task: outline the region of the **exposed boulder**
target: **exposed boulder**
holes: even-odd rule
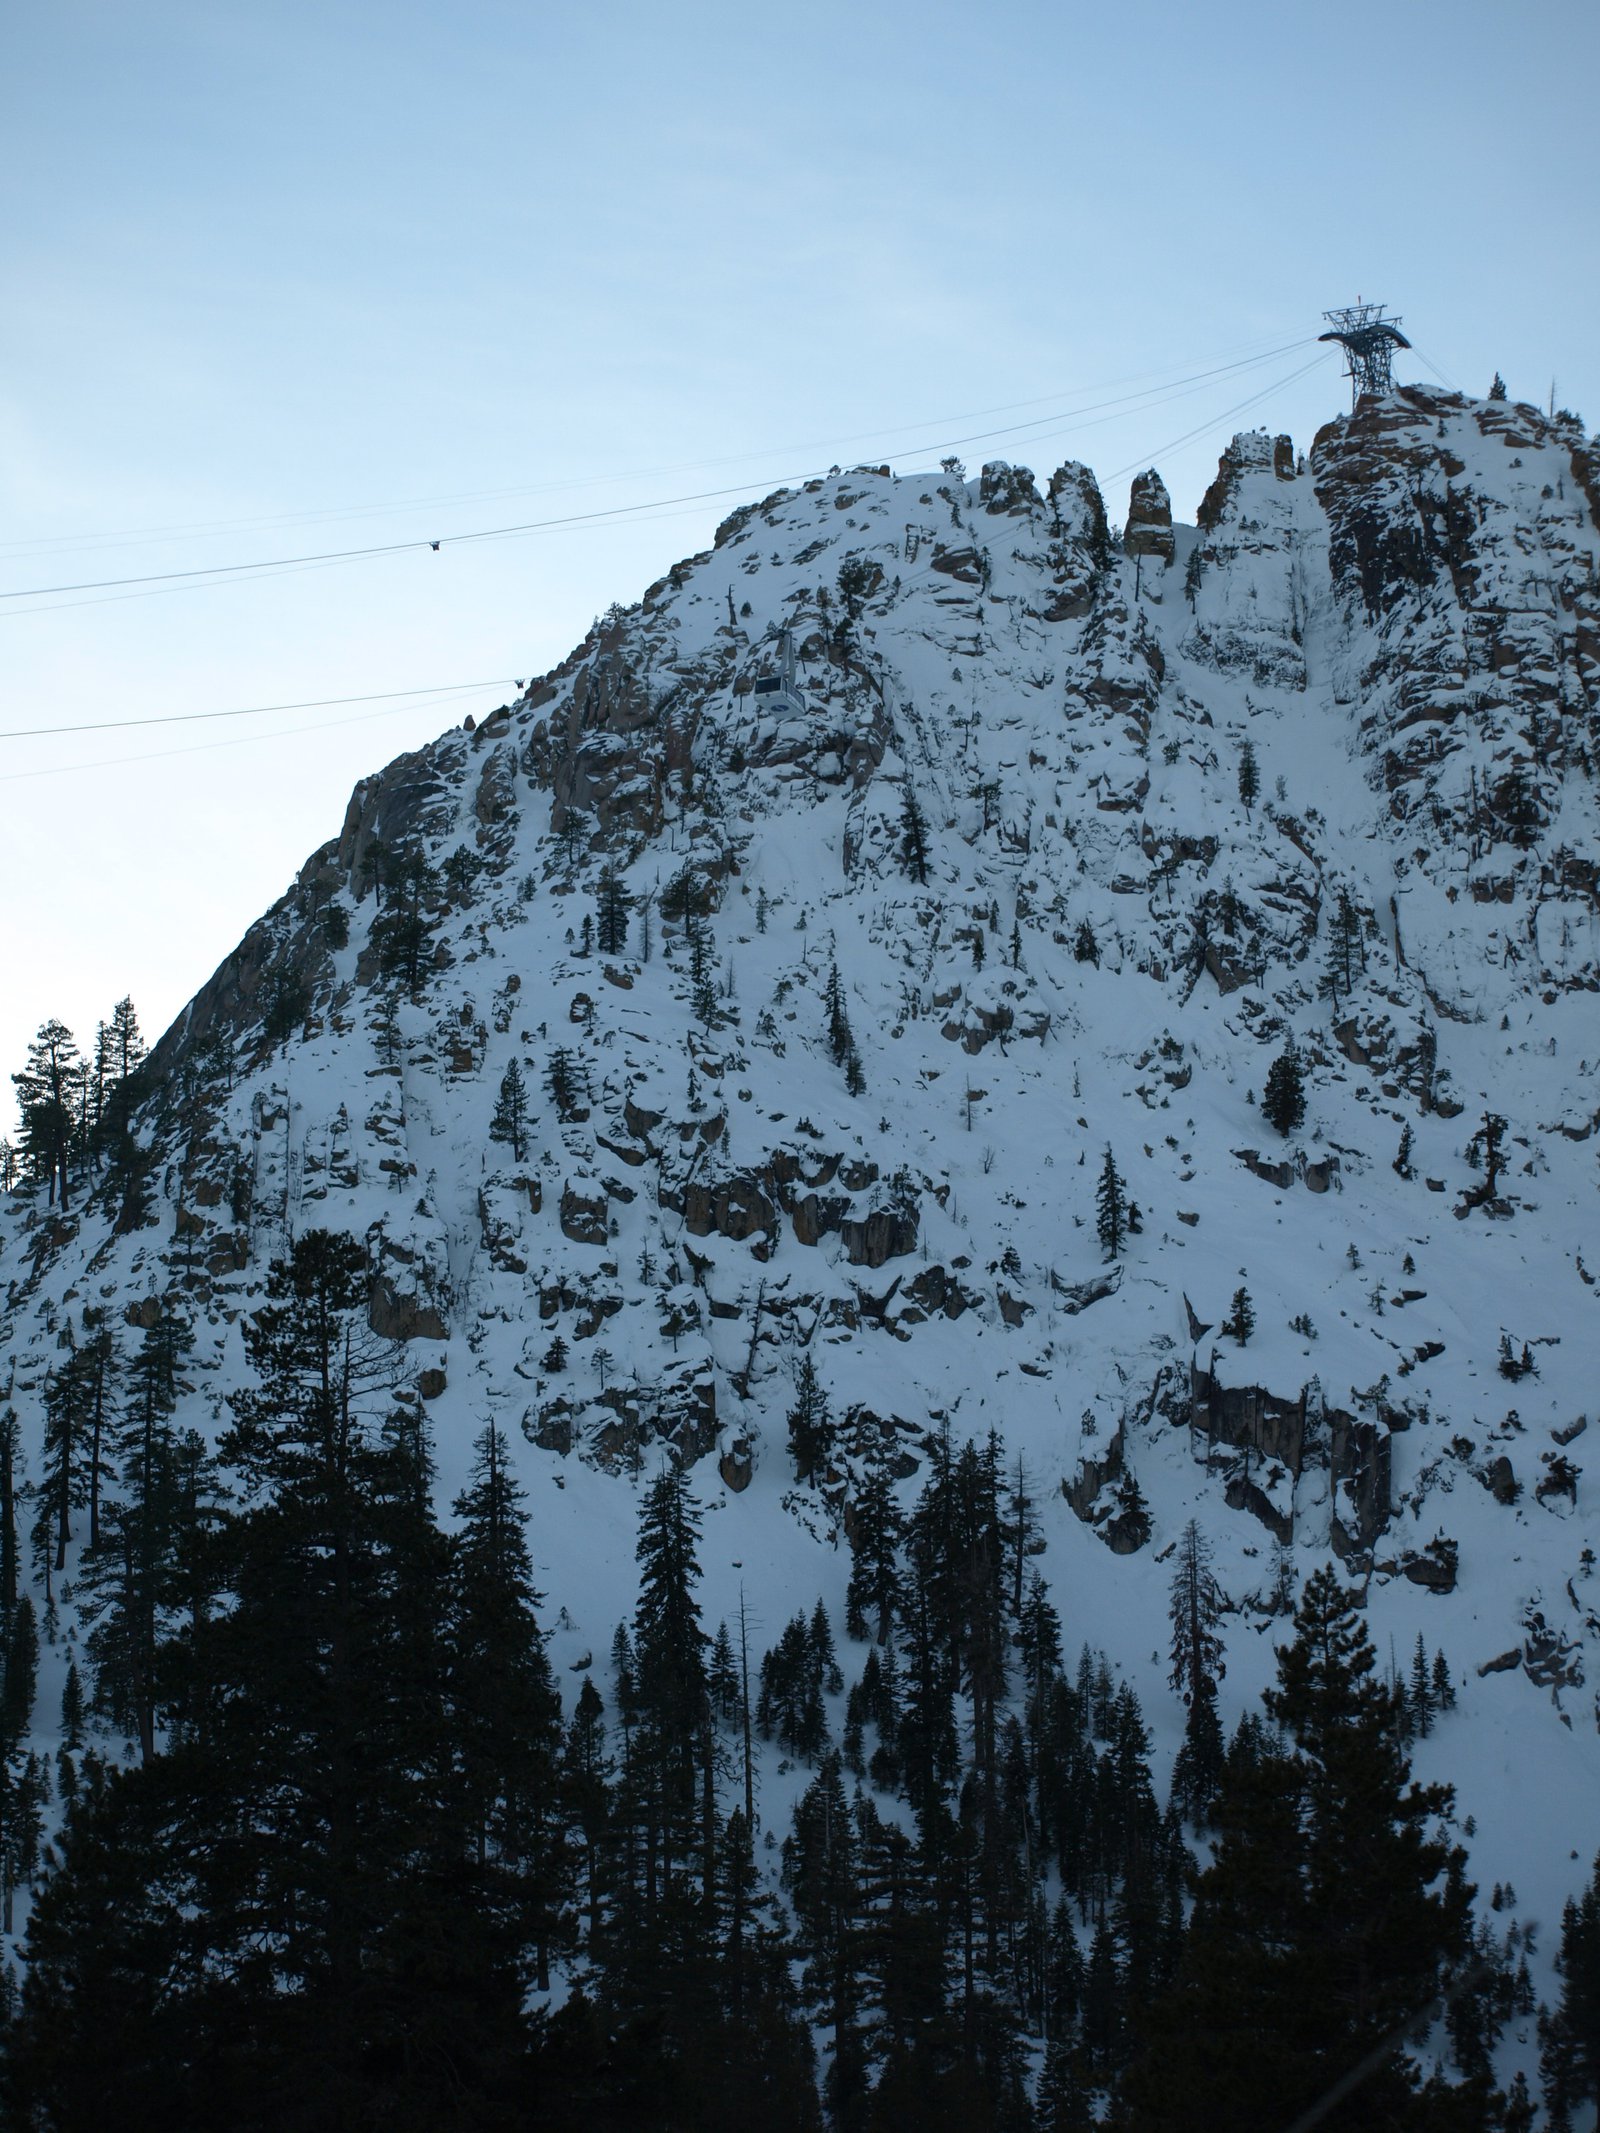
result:
[[[1109,531],[1103,499],[1092,471],[1081,463],[1067,462],[1050,477],[1049,498],[1056,526],[1049,553],[1055,584],[1043,611],[1044,619],[1054,622],[1079,618],[1089,613],[1110,559]]]
[[[849,1198],[842,1196],[825,1196],[812,1192],[796,1200],[790,1213],[796,1240],[803,1245],[816,1246],[824,1235],[838,1231],[850,1205]]]
[[[918,1215],[914,1206],[899,1205],[873,1212],[862,1218],[845,1218],[839,1226],[850,1264],[874,1269],[880,1267],[890,1258],[907,1255],[915,1251],[918,1238]]]
[[[1582,1686],[1584,1675],[1581,1650],[1572,1638],[1548,1624],[1540,1611],[1535,1608],[1528,1612],[1522,1658],[1524,1672],[1532,1683],[1558,1691],[1563,1687]]]
[[[701,1237],[714,1233],[736,1242],[756,1237],[767,1238],[776,1230],[778,1211],[756,1177],[740,1174],[718,1181],[687,1181],[676,1196],[663,1192],[663,1204],[677,1205],[689,1233]]]
[[[1170,566],[1176,551],[1170,498],[1163,480],[1153,468],[1133,477],[1123,540],[1124,552],[1131,557],[1150,557]]]
[[[961,1316],[972,1302],[955,1275],[947,1272],[943,1265],[935,1263],[923,1269],[906,1287],[904,1293],[927,1315],[941,1314],[953,1320]]]
[[[948,547],[941,543],[936,545],[929,564],[932,569],[967,584],[978,585],[982,583],[983,575],[982,560],[977,550],[969,544],[958,547]]]
[[[1118,1265],[1105,1273],[1074,1284],[1063,1283],[1051,1272],[1051,1285],[1060,1309],[1068,1315],[1075,1315],[1085,1310],[1092,1304],[1110,1297],[1117,1292],[1122,1280],[1122,1267]]]
[[[1031,469],[996,460],[985,464],[981,471],[979,497],[982,507],[991,515],[1028,516],[1041,506]]]
[[[1235,1472],[1229,1476],[1225,1489],[1225,1500],[1230,1509],[1247,1511],[1261,1522],[1282,1543],[1287,1544],[1293,1540],[1294,1524],[1292,1511],[1283,1510],[1264,1489],[1245,1472]]]
[[[531,1444],[564,1457],[569,1455],[573,1449],[575,1408],[573,1402],[564,1396],[559,1396],[539,1406],[537,1411],[529,1409],[522,1419],[523,1434]]]
[[[1503,1454],[1495,1458],[1480,1477],[1500,1505],[1513,1506],[1520,1494],[1520,1489],[1509,1457]]]
[[[597,1197],[581,1193],[570,1183],[564,1183],[562,1193],[559,1219],[562,1232],[573,1241],[585,1245],[603,1247],[608,1241],[608,1202],[603,1192]]]
[[[1191,1370],[1190,1427],[1205,1434],[1209,1445],[1220,1443],[1251,1450],[1265,1460],[1279,1461],[1297,1478],[1304,1464],[1307,1421],[1307,1392],[1293,1399],[1282,1398],[1257,1385],[1223,1386],[1213,1372],[1196,1364]]]
[[[1458,1569],[1458,1550],[1454,1542],[1435,1539],[1422,1554],[1411,1557],[1402,1565],[1402,1574],[1410,1581],[1435,1594],[1447,1594],[1456,1588]]]
[[[1324,1409],[1328,1437],[1328,1454],[1335,1504],[1330,1540],[1336,1552],[1346,1559],[1369,1550],[1388,1525],[1391,1512],[1392,1478],[1392,1444],[1389,1430],[1380,1423],[1352,1416],[1340,1409]]]
[[[1120,1422],[1107,1441],[1103,1452],[1082,1457],[1072,1481],[1062,1480],[1062,1491],[1078,1518],[1093,1524],[1095,1509],[1104,1489],[1125,1473],[1125,1430]]]
[[[725,1486],[733,1493],[741,1493],[749,1486],[754,1470],[754,1454],[752,1442],[742,1435],[734,1441],[719,1459],[719,1472]]]
[[[381,1274],[374,1279],[369,1302],[369,1323],[373,1332],[383,1339],[403,1342],[419,1339],[444,1340],[448,1338],[448,1329],[437,1306],[420,1294],[399,1289],[389,1275]]]
[[[1265,1159],[1254,1148],[1233,1151],[1251,1174],[1281,1190],[1288,1190],[1293,1186],[1295,1174],[1293,1166],[1289,1161],[1275,1162]],[[1315,1189],[1326,1190],[1326,1183]]]
[[[1270,466],[1283,478],[1283,459],[1278,446],[1288,446],[1288,472],[1293,475],[1293,450],[1287,438],[1274,439],[1265,431],[1237,433],[1221,456],[1217,473],[1197,508],[1197,523],[1204,532],[1212,532],[1222,525],[1245,472]]]

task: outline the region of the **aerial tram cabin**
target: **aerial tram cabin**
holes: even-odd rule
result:
[[[796,685],[792,632],[786,628],[778,632],[777,667],[758,674],[751,689],[751,709],[759,717],[786,718],[804,716],[805,702]]]

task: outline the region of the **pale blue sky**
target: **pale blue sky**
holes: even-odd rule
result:
[[[1517,396],[1559,399],[1599,421],[1593,112],[1600,11],[1577,0],[1455,4],[1042,6],[617,4],[558,10],[493,4],[54,4],[11,17],[0,94],[8,198],[0,248],[0,591],[396,539],[772,480],[857,457],[929,465],[947,441],[1311,338],[1327,304],[1382,297],[1450,381],[1481,391],[1497,366]],[[160,1027],[340,817],[352,779],[459,714],[455,704],[175,756],[228,727],[0,743],[0,1051],[8,1068],[45,1012],[91,1027],[124,989]],[[5,728],[270,703],[533,672],[559,658],[598,612],[704,542],[731,499],[579,532],[130,599],[0,603]],[[1089,460],[1121,516],[1130,466],[1155,458],[1187,515],[1235,426],[1289,428],[1301,444],[1346,398],[1333,358],[1234,418],[1224,411],[1307,362],[1311,347],[1102,422],[961,446],[965,459]]]

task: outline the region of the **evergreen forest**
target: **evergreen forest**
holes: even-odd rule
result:
[[[0,1419],[0,1868],[7,1924],[27,1904],[21,1963],[0,1992],[4,2122],[41,2133],[117,2128],[729,2129],[1079,2133],[1079,2129],[1520,2128],[1534,2123],[1527,2079],[1500,2087],[1492,2055],[1506,2025],[1533,2012],[1523,1927],[1475,1924],[1469,1857],[1448,1788],[1412,1781],[1415,1738],[1451,1720],[1451,1666],[1420,1643],[1408,1674],[1380,1667],[1356,1591],[1328,1568],[1306,1579],[1278,1650],[1276,1684],[1227,1738],[1218,1711],[1230,1611],[1194,1522],[1172,1554],[1170,1685],[1186,1709],[1183,1745],[1163,1799],[1139,1698],[1074,1628],[1031,1564],[1037,1522],[1024,1473],[998,1442],[928,1437],[914,1497],[881,1465],[852,1511],[847,1617],[835,1628],[820,1600],[758,1652],[745,1619],[711,1624],[698,1601],[700,1517],[687,1473],[669,1459],[639,1489],[637,1606],[563,1699],[549,1663],[526,1505],[497,1425],[482,1427],[467,1488],[440,1506],[422,1401],[394,1395],[389,1351],[368,1330],[365,1249],[343,1232],[310,1230],[276,1263],[245,1335],[250,1375],[215,1446],[173,1424],[190,1330],[167,1306],[129,1340],[81,1312],[52,1380],[43,1470],[23,1472],[14,1417]],[[1600,2085],[1600,1865],[1561,1923],[1561,2004],[1540,2014],[1547,2123],[1578,2124]],[[69,1541],[84,1641],[67,1674],[55,1757],[30,1750],[40,1639],[52,1639]],[[827,1403],[803,1375],[790,1432],[800,1477],[828,1460]],[[501,1090],[507,1135],[520,1130],[515,1088]]]

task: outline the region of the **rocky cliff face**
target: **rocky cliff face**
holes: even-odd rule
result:
[[[1118,539],[1090,471],[986,467],[979,481],[859,469],[751,504],[513,704],[362,783],[342,825],[161,1041],[140,1129],[156,1158],[153,1220],[135,1228],[104,1198],[62,1224],[24,1192],[0,1216],[10,1398],[36,1443],[46,1374],[87,1302],[130,1321],[169,1291],[196,1321],[191,1416],[211,1427],[240,1363],[238,1325],[287,1237],[319,1225],[363,1235],[402,1391],[429,1404],[447,1483],[485,1412],[525,1443],[538,1541],[605,1634],[626,1602],[626,1481],[666,1445],[699,1466],[732,1562],[759,1548],[775,1595],[815,1593],[864,1460],[889,1448],[907,1476],[929,1429],[1001,1433],[1048,1501],[1052,1581],[1134,1674],[1163,1639],[1164,1551],[1190,1515],[1213,1533],[1233,1599],[1264,1630],[1296,1568],[1336,1549],[1403,1655],[1421,1625],[1471,1679],[1468,1713],[1488,1738],[1521,1694],[1596,1747],[1591,1491],[1540,1488],[1593,1396],[1600,870],[1595,778],[1600,647],[1596,453],[1573,423],[1412,388],[1327,426],[1303,459],[1285,438],[1236,438],[1192,528],[1175,526],[1158,476],[1139,477]],[[845,1427],[829,1487],[794,1491],[782,1419],[807,1353]],[[1307,1076],[1305,1124],[1282,1137],[1260,1115],[1268,1067],[1294,1038]],[[1109,1267],[1096,1234],[1094,1189],[1109,1148],[1139,1217]],[[1537,1620],[1568,1640],[1554,1688],[1531,1643],[1521,1682],[1472,1674]],[[524,1148],[490,1136],[497,1091],[515,1059],[533,1099]],[[1471,1144],[1485,1110],[1506,1117],[1509,1164],[1491,1197]],[[437,870],[416,898],[409,959],[395,950],[404,854]],[[1222,1329],[1243,1286],[1257,1323],[1247,1343]],[[1513,1386],[1499,1376],[1502,1337],[1535,1366]],[[1149,1518],[1126,1517],[1130,1474]]]

